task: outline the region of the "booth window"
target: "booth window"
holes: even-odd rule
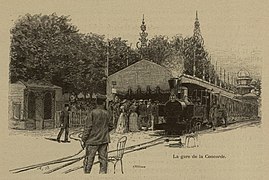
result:
[[[13,106],[13,118],[16,120],[20,120],[21,114],[21,103],[14,103]]]

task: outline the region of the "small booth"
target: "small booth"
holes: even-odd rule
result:
[[[11,83],[9,86],[9,127],[15,129],[43,129],[54,128],[55,124],[55,112],[62,109],[62,88],[48,83],[40,82],[28,81],[26,82],[22,81],[18,81],[15,83]]]

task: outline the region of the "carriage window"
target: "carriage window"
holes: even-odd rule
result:
[[[13,106],[13,118],[16,120],[20,120],[21,112],[21,103],[14,103]]]

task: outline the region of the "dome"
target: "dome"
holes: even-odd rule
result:
[[[250,77],[250,73],[246,70],[245,69],[241,69],[238,73],[237,75],[239,78],[242,77]]]

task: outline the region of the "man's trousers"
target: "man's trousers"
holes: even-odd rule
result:
[[[104,144],[98,145],[87,145],[86,148],[86,155],[84,161],[84,173],[90,173],[93,165],[95,156],[97,151],[98,151],[98,157],[100,164],[100,169],[99,173],[101,174],[105,174],[107,173],[108,159],[108,151],[107,153],[108,147],[108,143]]]
[[[65,136],[64,141],[68,141],[69,128],[67,127],[68,128],[64,128],[62,127],[57,137],[57,139],[59,142],[62,135],[63,131],[65,131]]]

